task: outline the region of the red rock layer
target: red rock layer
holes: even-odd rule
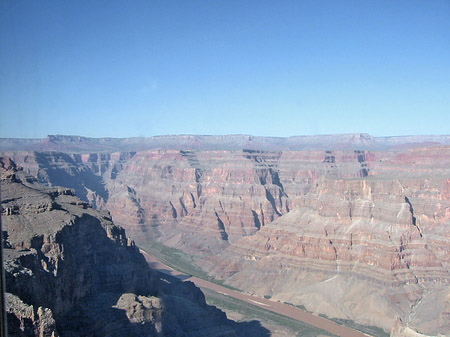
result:
[[[139,152],[126,164],[116,179],[108,184],[109,198],[106,206],[115,220],[133,233],[145,232],[147,235],[158,236],[168,244],[193,253],[213,253],[243,237],[254,234],[262,227],[288,212],[295,197],[307,193],[321,176],[326,175],[336,177],[354,177],[367,176],[369,172],[369,160],[374,160],[374,154],[361,151],[270,152],[249,150],[239,151],[176,151],[157,150]],[[337,165],[342,165],[343,169],[339,169]]]
[[[214,276],[225,280],[228,284],[251,293],[270,296],[274,299],[305,306],[312,311],[319,312],[335,317],[354,320],[363,324],[380,326],[389,331],[396,317],[428,334],[449,334],[450,290],[450,204],[448,199],[449,148],[427,151],[412,150],[371,164],[371,175],[359,178],[334,178],[325,175],[310,182],[310,191],[290,200],[291,211],[266,226],[253,236],[241,239],[216,256],[203,260],[203,266]],[[416,155],[411,165],[411,154]]]
[[[243,290],[306,306],[313,311],[383,327],[388,331],[396,316],[427,333],[437,333],[450,330],[446,322],[450,308],[447,299],[449,295],[450,241],[450,147],[436,147],[393,152],[341,151],[194,151],[160,150],[139,151],[135,154],[97,155],[63,155],[34,154],[41,178],[56,184],[57,172],[66,172],[65,179],[82,176],[72,188],[94,192],[107,203],[97,202],[97,206],[109,209],[115,221],[126,228],[128,233],[138,242],[157,239],[169,245],[200,256],[216,255],[201,261],[201,265],[214,275]],[[20,165],[37,168],[31,161],[21,160]]]

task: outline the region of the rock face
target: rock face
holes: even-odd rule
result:
[[[322,142],[316,137],[293,137],[286,139],[241,136],[225,137],[182,136],[153,139],[162,148],[156,149],[131,146],[124,152],[81,153],[35,152],[15,152],[9,154],[22,166],[49,186],[64,185],[75,189],[78,195],[98,208],[109,210],[115,222],[125,228],[131,237],[140,244],[153,239],[197,256],[199,265],[213,276],[224,280],[228,284],[248,292],[303,306],[312,311],[390,330],[397,316],[410,328],[425,334],[450,334],[450,148],[435,143],[447,144],[448,136],[375,138],[368,135],[327,136]],[[143,299],[127,297],[125,302],[145,307]],[[65,141],[73,146],[74,139]]]
[[[0,164],[2,191],[1,205],[3,228],[7,299],[8,324],[10,336],[203,336],[227,336],[246,335],[240,325],[228,320],[223,312],[206,304],[203,294],[194,285],[151,270],[131,239],[126,236],[123,228],[115,225],[106,211],[101,212],[93,210],[87,203],[74,196],[74,191],[66,188],[46,188],[36,183],[35,179],[18,170],[12,161],[2,157]],[[262,327],[256,334],[268,335]]]
[[[228,284],[251,293],[270,296],[274,299],[304,306],[311,311],[323,313],[331,317],[354,320],[362,324],[379,326],[388,331],[398,315],[406,324],[428,334],[449,333],[450,291],[450,206],[448,192],[450,148],[407,151],[370,164],[369,175],[350,178],[322,176],[314,181],[310,190],[294,198],[290,204],[291,211],[265,226],[253,236],[240,239],[218,255],[203,260],[203,266],[213,276],[224,280]],[[281,182],[286,186],[285,176],[281,175]]]
[[[374,160],[374,154],[361,151],[306,151],[302,152],[288,151],[260,151],[246,149],[239,151],[150,150],[133,153],[93,154],[80,155],[74,154],[23,152],[10,154],[15,161],[31,174],[37,176],[39,181],[50,186],[61,185],[73,188],[78,196],[95,206],[109,210],[115,222],[124,227],[139,243],[149,238],[157,238],[169,245],[179,248],[191,253],[208,255],[218,252],[240,238],[256,233],[259,229],[289,211],[291,202],[298,195],[303,195],[311,189],[314,181],[325,174],[334,177],[359,177],[368,175],[368,162]],[[343,169],[337,169],[338,163]]]
[[[6,295],[6,302],[8,326],[8,334],[12,336],[33,336],[54,337],[58,336],[56,328],[56,323],[50,309],[41,307],[35,308],[34,306],[25,304],[20,298],[7,292]]]
[[[28,173],[37,178],[37,182],[50,186],[64,186],[73,189],[78,197],[88,202],[95,208],[101,209],[108,198],[108,194],[104,182],[105,179],[114,179],[121,170],[124,163],[134,156],[135,152],[111,153],[95,153],[79,154],[56,152],[25,152],[10,153],[9,156]]]
[[[405,326],[401,319],[397,319],[397,320],[393,326],[391,332],[390,337],[433,337],[427,335],[421,334],[414,330]],[[444,335],[440,334],[439,334],[435,337],[444,337]]]

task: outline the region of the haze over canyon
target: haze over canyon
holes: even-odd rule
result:
[[[105,229],[107,237],[89,231],[88,237],[77,237],[80,246],[89,251],[96,241],[111,239],[121,250],[112,259],[126,261],[128,271],[144,267],[133,246],[145,247],[156,242],[180,250],[194,259],[196,265],[214,279],[247,293],[298,306],[333,319],[350,321],[363,326],[375,326],[394,336],[401,336],[400,330],[429,335],[450,335],[450,135],[426,136],[374,137],[366,133],[280,138],[240,135],[218,136],[162,136],[147,138],[91,138],[57,135],[41,139],[0,139],[0,155],[11,159],[13,164],[3,163],[4,171],[17,171],[16,166],[24,171],[15,178],[3,178],[2,184],[8,193],[2,192],[2,214],[6,217],[36,217],[15,209],[12,200],[21,199],[26,210],[25,198],[42,198],[41,208],[68,209],[78,215],[70,219],[59,213],[38,212],[48,224],[42,239],[20,238],[24,227],[8,232],[10,245],[36,249],[37,255],[16,253],[34,265],[38,258],[45,262],[44,270],[56,273],[58,269],[56,239],[70,240],[72,228],[56,234],[60,221],[73,222],[72,226],[84,226],[86,219]],[[128,316],[130,303],[151,303],[154,313],[146,322],[155,334],[164,332],[166,314],[158,310],[158,298],[177,306],[170,296],[180,296],[162,286],[164,282],[149,269],[144,289],[136,289],[137,275],[132,271],[118,287],[117,273],[107,270],[101,272],[109,276],[117,295],[101,302],[122,305]],[[51,308],[54,319],[68,317],[66,300],[72,303],[80,298],[89,303],[81,315],[88,315],[95,305],[81,295],[87,290],[72,283],[74,293],[42,307]],[[206,307],[200,295],[189,299],[196,306],[214,317],[213,322],[229,335],[249,328],[228,320],[218,311]],[[82,268],[100,268],[101,260],[84,267],[82,260],[76,260]],[[190,330],[180,323],[174,328],[180,336]],[[26,287],[20,278],[27,273],[22,271],[13,288]],[[50,193],[32,185],[38,183],[51,187]],[[136,327],[122,324],[123,331],[136,331]],[[205,323],[201,328],[213,330],[213,323]],[[62,323],[55,328],[74,332]],[[34,298],[23,306],[38,303],[40,299]],[[125,228],[126,234],[116,231],[114,226]],[[103,332],[111,328],[102,321]],[[7,228],[17,220],[6,220]],[[125,291],[134,295],[120,298]],[[19,179],[22,187],[14,187]],[[62,283],[70,276],[62,276]]]

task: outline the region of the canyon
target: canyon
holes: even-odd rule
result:
[[[388,332],[400,322],[407,328],[427,335],[450,334],[450,136],[374,137],[364,134],[277,138],[244,136],[168,136],[122,139],[98,139],[73,136],[52,136],[36,140],[0,139],[0,155],[9,157],[38,182],[53,188],[60,185],[73,190],[83,207],[92,206],[100,212],[108,211],[115,225],[123,227],[130,238],[123,242],[124,249],[130,250],[131,240],[141,247],[154,240],[194,257],[195,263],[212,277],[246,293],[303,307],[312,312],[338,320],[379,327]],[[7,233],[15,245],[27,245],[14,239],[14,234]],[[5,208],[6,216],[14,216],[14,208]],[[48,303],[42,308],[55,308],[56,304]],[[139,293],[136,298],[149,295],[148,291]]]
[[[2,221],[7,313],[9,336],[231,336],[268,336],[268,331],[255,322],[237,323],[227,319],[225,313],[206,304],[204,294],[190,282],[184,282],[150,268],[131,238],[127,237],[124,229],[114,224],[108,212],[94,210],[85,202],[74,196],[74,191],[65,187],[49,188],[37,183],[35,179],[17,168],[14,162],[4,157],[0,161],[0,169],[2,188]]]

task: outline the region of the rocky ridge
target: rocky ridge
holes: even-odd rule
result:
[[[398,316],[410,327],[426,334],[449,333],[449,249],[450,149],[446,146],[417,147],[426,141],[435,142],[444,138],[409,138],[409,146],[402,142],[405,138],[389,138],[391,150],[367,150],[375,140],[363,135],[343,137],[351,140],[350,150],[342,150],[342,142],[331,146],[332,137],[319,147],[316,140],[309,139],[311,148],[330,148],[293,151],[280,147],[265,150],[248,147],[235,150],[194,150],[192,144],[199,143],[200,137],[188,137],[174,149],[152,149],[133,152],[67,154],[71,158],[86,158],[80,161],[73,160],[73,166],[97,176],[106,197],[96,202],[86,187],[90,184],[84,176],[75,187],[80,197],[110,211],[115,222],[126,227],[128,233],[138,241],[155,240],[198,256],[198,263],[213,276],[245,291],[306,307],[312,311],[333,317],[381,327],[388,332]],[[59,175],[58,170],[73,172],[67,179],[81,176],[63,161],[51,159],[55,152],[46,152],[46,161],[35,159],[39,152],[16,152],[10,154],[28,171],[37,168],[48,173],[39,175],[43,183],[54,185],[52,178]],[[229,147],[231,140],[226,138],[224,147]]]
[[[72,189],[59,187],[50,189],[36,183],[35,179],[19,170],[11,160],[2,157],[0,164],[2,191],[1,207],[3,228],[7,299],[8,327],[10,336],[225,336],[248,335],[244,324],[238,324],[228,320],[223,312],[206,304],[203,294],[194,285],[151,270],[131,239],[126,236],[124,229],[114,224],[108,212],[93,210],[86,202],[75,197]],[[267,331],[252,324],[253,335],[267,335]]]
[[[29,173],[35,175],[41,183],[51,186],[63,185],[73,188],[79,197],[100,209],[104,208],[110,211],[115,222],[126,228],[130,235],[141,242],[147,238],[158,238],[170,245],[194,253],[210,254],[217,252],[242,237],[255,234],[259,229],[289,211],[291,202],[296,196],[308,193],[317,179],[324,175],[332,177],[363,177],[369,175],[369,164],[377,159],[376,154],[365,151],[264,151],[245,149],[240,151],[151,150],[134,153],[88,154],[76,154],[28,152],[8,153],[11,157]]]
[[[93,138],[77,136],[59,135],[50,135],[45,138],[28,139],[22,138],[0,138],[0,149],[7,151],[51,151],[87,153],[98,152],[120,152],[139,151],[155,149],[192,150],[237,150],[246,149],[272,151],[287,150],[297,151],[302,150],[376,150],[405,149],[436,145],[450,145],[450,135],[442,135],[403,136],[389,137],[376,137],[363,133],[352,133],[354,134],[322,135],[279,137],[266,137],[247,135],[171,135],[148,137],[118,138]]]

